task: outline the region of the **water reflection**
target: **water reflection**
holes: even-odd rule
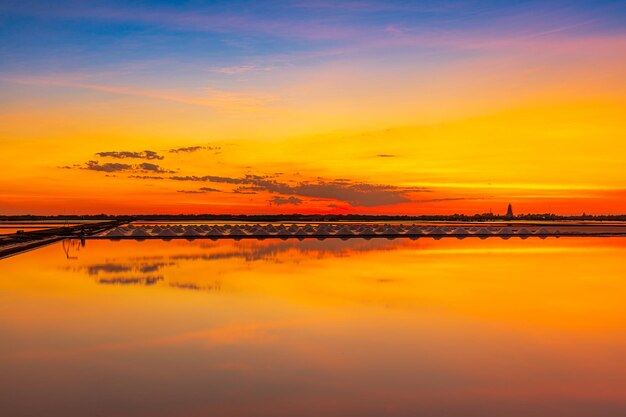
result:
[[[626,337],[625,239],[564,239],[537,240],[389,240],[219,241],[88,241],[77,259],[67,259],[59,243],[0,262],[0,404],[5,415],[202,416],[383,416],[617,416],[626,414]]]

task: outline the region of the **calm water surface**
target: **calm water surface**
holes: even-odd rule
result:
[[[279,241],[86,241],[86,246],[57,244],[0,261],[0,415],[5,416],[430,416],[625,416],[626,408],[626,238],[562,239],[467,239]]]

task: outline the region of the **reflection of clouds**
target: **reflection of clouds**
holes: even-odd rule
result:
[[[301,241],[297,240],[247,241],[196,241],[189,246],[191,253],[176,253],[169,255],[161,254],[149,256],[110,259],[105,262],[83,265],[71,269],[84,272],[95,279],[96,283],[106,285],[162,285],[169,288],[205,292],[222,292],[222,281],[188,277],[178,277],[180,267],[192,262],[208,262],[228,260],[237,260],[247,262],[301,263],[304,259],[313,260],[331,257],[342,257],[357,256],[361,253],[376,251],[391,251],[407,244],[407,240],[391,240],[375,239],[371,240],[355,239],[346,240],[330,239],[321,241],[316,239],[306,239]]]
[[[174,264],[170,262],[142,263],[126,263],[106,262],[108,263],[94,264],[77,268],[80,269],[84,269],[89,275],[94,276],[104,273],[104,274],[124,272],[137,272],[142,273],[155,272],[166,266]]]
[[[104,278],[100,278],[96,281],[100,284],[115,285],[145,285],[147,286],[156,284],[158,281],[162,281],[164,279],[163,276],[145,276],[141,277],[118,277]]]
[[[221,281],[216,281],[212,284],[204,286],[198,285],[194,283],[172,282],[167,285],[174,288],[198,291],[217,292],[221,291]]]

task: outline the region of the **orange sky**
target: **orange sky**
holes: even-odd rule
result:
[[[442,31],[436,19],[407,27],[381,22],[385,30],[376,36],[366,36],[356,14],[338,17],[335,29],[325,28],[328,39],[305,31],[313,20],[294,12],[290,19],[304,19],[302,32],[283,25],[269,36],[261,23],[277,16],[257,15],[259,36],[273,46],[241,37],[241,28],[222,28],[219,33],[190,28],[188,49],[166,43],[173,29],[161,22],[127,20],[155,31],[163,45],[121,31],[109,15],[58,16],[41,10],[42,30],[58,36],[45,54],[32,45],[28,33],[1,32],[11,46],[4,53],[9,63],[0,67],[0,162],[4,168],[0,183],[0,214],[169,213],[309,213],[435,214],[504,212],[509,201],[518,213],[547,212],[566,214],[626,212],[626,79],[626,34],[606,19],[590,23],[575,9],[498,12],[487,29],[472,26]],[[109,38],[80,38],[86,21],[108,34]],[[198,45],[198,39],[212,43],[214,35],[233,48]],[[132,41],[145,47],[133,56]],[[180,47],[182,56],[171,56]]]

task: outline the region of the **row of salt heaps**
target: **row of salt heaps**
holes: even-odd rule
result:
[[[459,237],[474,235],[483,237],[492,235],[507,236],[528,236],[535,235],[544,236],[550,233],[544,228],[534,231],[523,228],[515,231],[507,227],[502,228],[484,227],[470,227],[426,226],[395,224],[358,224],[354,223],[338,224],[325,223],[319,224],[271,224],[199,225],[143,225],[137,226],[131,225],[119,227],[104,233],[103,236],[110,237],[132,237],[136,238],[149,237],[225,237],[304,236],[338,236],[342,237],[359,236],[442,236],[449,235]]]

